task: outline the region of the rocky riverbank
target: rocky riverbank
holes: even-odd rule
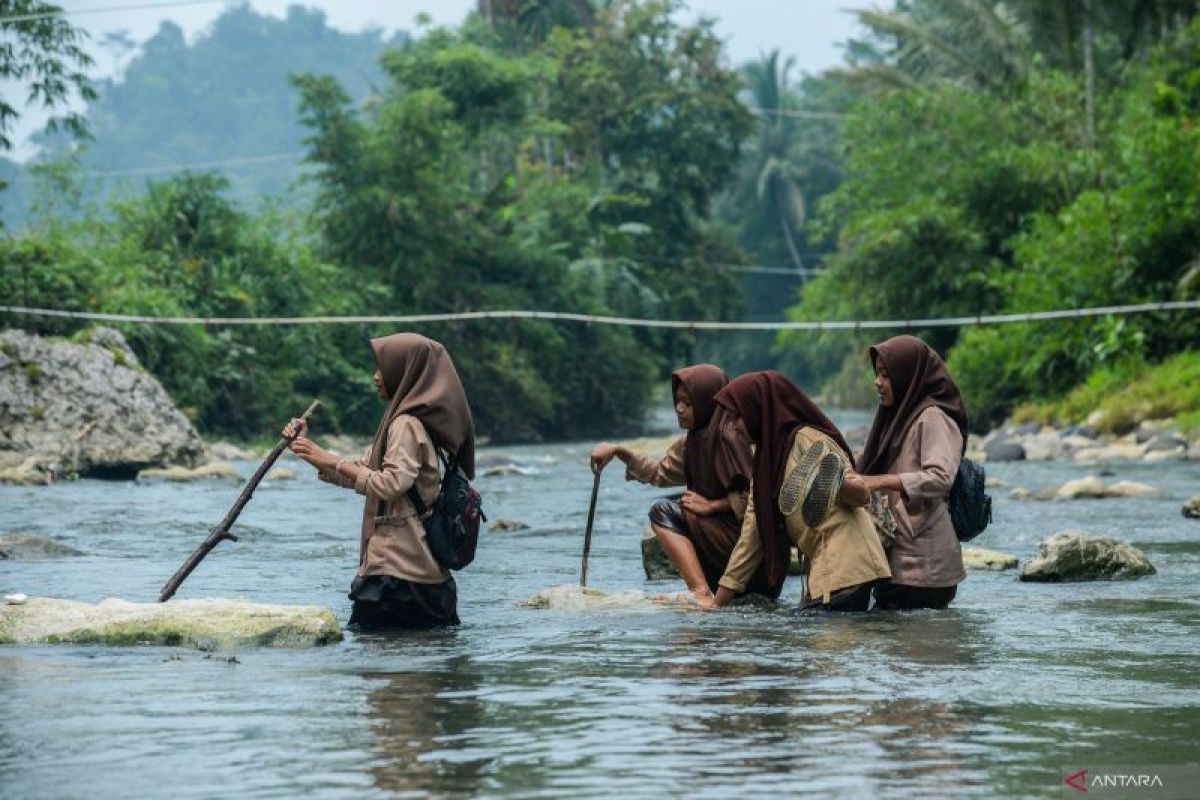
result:
[[[987,462],[1070,460],[1083,465],[1114,461],[1138,461],[1151,463],[1176,460],[1200,460],[1200,436],[1183,434],[1172,420],[1143,421],[1135,431],[1121,436],[1105,435],[1087,424],[1058,428],[1038,423],[1019,425],[1009,423],[982,437],[971,437],[968,455],[974,459]]]
[[[146,468],[176,466],[196,467],[210,458],[198,432],[175,406],[159,382],[144,370],[119,331],[96,327],[70,340],[44,338],[13,329],[0,333],[0,482],[35,484],[70,475],[103,478],[131,478]]]

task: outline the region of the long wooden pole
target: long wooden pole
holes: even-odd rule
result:
[[[284,450],[296,437],[282,437],[250,479],[232,507],[218,526],[213,529],[204,540],[164,586],[157,602],[165,602],[173,596],[181,584],[208,554],[222,541],[227,539],[237,541],[237,536],[230,532],[231,527],[251,498],[257,486]],[[306,420],[320,405],[319,400],[314,400],[299,419]]]
[[[588,515],[582,560],[581,587],[586,587],[587,583],[588,557],[589,558],[592,533],[601,475],[601,471],[595,471]]]

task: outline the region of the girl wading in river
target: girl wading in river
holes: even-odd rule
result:
[[[967,414],[958,389],[940,356],[924,342],[913,336],[897,336],[869,348],[876,375],[875,381],[880,404],[858,465],[870,490],[886,492],[897,523],[895,540],[888,554],[893,582],[875,589],[877,609],[946,608],[955,596],[957,585],[966,579],[961,550],[949,513],[948,498],[967,442]]]
[[[744,429],[755,445],[751,491],[740,534],[714,597],[700,604],[705,607],[722,607],[744,589],[749,576],[764,565],[771,596],[778,596],[786,576],[790,547],[794,543],[807,561],[807,588],[801,601],[804,606],[836,611],[867,611],[872,586],[889,577],[887,561],[874,521],[864,508],[871,500],[866,485],[849,468],[851,454],[839,430],[805,394],[777,371],[749,373],[734,380],[717,395],[714,401],[732,416],[734,424]],[[836,470],[818,472],[828,491],[820,514],[812,514],[804,499],[814,496],[803,487],[799,490],[801,503],[784,514],[782,497],[807,470],[802,465],[810,451],[833,459],[822,463]]]
[[[704,364],[682,368],[671,375],[677,421],[688,433],[675,441],[661,459],[651,459],[614,444],[601,442],[591,453],[592,469],[599,473],[615,456],[626,464],[626,478],[657,486],[685,486],[688,490],[680,497],[658,500],[648,514],[655,535],[696,599],[711,598],[735,544],[746,507],[752,471],[751,445],[743,430],[730,427],[728,415],[716,407],[712,399],[730,380],[720,367]],[[742,588],[746,591],[766,592],[765,574],[761,570]]]
[[[407,492],[414,487],[427,508],[432,506],[440,489],[439,448],[471,479],[474,475],[474,427],[465,392],[448,353],[440,343],[416,334],[402,333],[371,340],[377,366],[373,379],[380,398],[388,403],[372,444],[361,459],[343,460],[306,439],[307,424],[294,419],[283,431],[288,436],[299,426],[300,434],[291,447],[296,454],[317,468],[319,479],[366,496],[361,531],[360,564],[349,593],[354,605],[350,625],[364,629],[409,628],[459,624],[454,577],[436,561],[425,539],[425,529]]]

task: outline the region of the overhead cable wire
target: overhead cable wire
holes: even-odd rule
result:
[[[728,331],[738,331],[902,329],[1008,324],[1183,310],[1200,310],[1200,300],[1135,304],[1033,312],[949,317],[882,320],[820,320],[753,322],[663,320],[548,311],[514,310],[499,310],[399,315],[327,316],[295,317],[209,317],[155,316],[73,311],[0,305],[0,312],[22,315],[138,324],[228,326],[267,325],[402,324],[428,322],[445,322],[490,319],[541,319],[628,327]]]
[[[58,17],[71,17],[119,11],[148,10],[203,5],[225,4],[228,0],[175,0],[170,2],[127,4],[115,6],[98,7],[75,10],[57,9],[53,11],[38,12],[4,17],[0,17],[0,24],[25,22]]]

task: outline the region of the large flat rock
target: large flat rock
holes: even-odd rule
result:
[[[52,598],[32,598],[19,605],[0,605],[0,644],[79,644],[188,646],[203,649],[261,646],[280,647],[310,647],[341,641],[342,632],[331,610],[316,606],[293,606],[258,604],[240,600],[220,599],[173,600],[166,603],[142,604],[111,598],[95,604]]]

